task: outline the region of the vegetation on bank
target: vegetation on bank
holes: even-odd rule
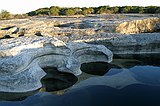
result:
[[[49,15],[53,16],[66,15],[68,16],[73,15],[78,15],[95,14],[107,14],[124,13],[147,13],[151,14],[160,13],[160,7],[156,6],[149,6],[145,7],[135,6],[127,6],[117,7],[119,6],[114,7],[106,6],[92,7],[86,8],[88,7],[78,8],[80,7],[70,8],[61,8],[57,6],[53,6],[49,8],[41,8],[34,11],[32,11],[26,14],[30,15],[28,16],[43,15]]]
[[[88,7],[79,8],[81,7],[67,8],[61,8],[57,6],[52,6],[49,8],[41,8],[34,11],[28,12],[30,13],[23,14],[19,14],[13,15],[8,12],[4,10],[1,11],[0,15],[0,19],[10,19],[25,18],[29,16],[61,16],[65,15],[66,16],[79,15],[96,14],[109,14],[126,13],[146,13],[151,14],[160,13],[160,7],[158,6],[149,6],[145,7],[139,6],[121,6],[123,7],[117,6],[113,7],[107,6],[91,7],[87,8]]]
[[[16,19],[27,18],[28,16],[28,14],[11,14],[7,11],[6,10],[2,10],[0,13],[0,18],[1,20],[8,19]]]

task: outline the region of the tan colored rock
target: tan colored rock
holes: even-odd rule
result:
[[[146,19],[138,20],[134,20],[123,22],[118,25],[117,24],[116,31],[114,32],[125,34],[133,34],[137,33],[150,32],[157,31],[155,30],[159,29],[158,25],[160,25],[160,19],[158,18],[148,18]]]
[[[1,20],[0,23],[1,23],[0,28],[0,36],[11,35],[11,34],[26,35],[34,35],[53,36],[57,36],[80,35],[94,35],[98,33],[115,33],[130,34],[146,32],[150,32],[155,31],[160,28],[160,21],[158,17],[151,17],[148,15],[145,16],[141,15],[136,16],[138,17],[134,17],[131,15],[125,15],[121,18],[116,14],[114,15],[97,15],[90,17],[76,18],[64,17],[66,18],[61,17],[55,18],[50,18],[46,17],[40,18],[42,17],[36,18],[34,17],[29,19],[25,19],[5,20]],[[8,27],[12,27],[13,25],[14,27],[7,30],[1,30]]]

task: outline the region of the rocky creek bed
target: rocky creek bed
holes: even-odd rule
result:
[[[1,38],[0,41],[0,86],[0,94],[1,100],[0,105],[16,106],[23,105],[25,106],[30,105],[37,105],[41,106],[48,105],[65,106],[63,105],[72,106],[79,106],[86,105],[84,106],[115,105],[121,105],[126,106],[131,105],[135,106],[136,105],[146,106],[150,104],[154,104],[154,106],[159,106],[160,104],[159,100],[160,96],[160,82],[159,78],[160,74],[160,65],[159,60],[160,48],[159,15],[125,15],[101,15],[76,18],[66,18],[48,17],[38,18],[34,17],[30,19],[0,21],[2,23],[0,27],[1,28],[0,33]],[[16,100],[16,102],[4,101],[5,100]]]
[[[131,106],[135,105],[139,105],[139,104],[143,106],[146,105],[150,106],[150,104],[158,105],[160,104],[159,99],[159,93],[160,95],[159,88],[160,90],[159,84],[159,80],[160,70],[159,61],[155,59],[151,59],[147,61],[142,59],[112,59],[114,60],[110,64],[106,64],[100,63],[98,64],[106,67],[100,68],[104,72],[102,76],[99,76],[96,72],[98,68],[96,68],[97,63],[89,63],[88,66],[91,70],[90,69],[87,73],[84,69],[84,72],[77,78],[82,81],[78,83],[73,86],[66,91],[60,91],[52,93],[47,93],[41,90],[39,93],[35,93],[37,94],[32,93],[32,96],[26,97],[28,98],[15,99],[16,97],[14,94],[10,95],[11,98],[12,96],[15,100],[19,100],[14,102],[8,101],[2,101],[1,100],[0,105],[9,106],[25,106],[29,105],[34,106],[38,105],[40,106],[49,105],[53,105],[62,106],[67,105],[71,106],[75,105],[79,106],[84,105],[90,106],[90,105],[94,106],[103,105],[110,105],[112,106],[112,104],[117,105],[121,104],[125,106],[131,105]],[[64,84],[63,79],[62,82],[57,81],[57,84]],[[8,99],[8,97],[7,93],[2,97],[7,97]],[[87,66],[87,65],[83,66],[86,70]],[[71,75],[69,78],[72,79]],[[60,77],[61,79],[65,77]],[[107,67],[108,69],[104,68]]]
[[[4,20],[0,20],[1,25],[0,26],[0,38],[11,37],[26,36],[35,34],[41,36],[57,36],[84,35],[95,35],[103,33],[111,33],[132,34],[143,33],[154,32],[158,32],[160,29],[160,22],[159,15],[151,14],[117,14],[113,15],[92,15],[84,17],[75,18],[65,17],[33,17],[29,19],[24,19]]]

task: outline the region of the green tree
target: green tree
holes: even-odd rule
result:
[[[50,15],[57,16],[59,15],[60,9],[58,6],[53,6],[51,7],[50,8]]]
[[[36,11],[36,15],[50,15],[50,11],[49,8],[41,8],[37,10]]]
[[[132,6],[124,6],[123,8],[122,6],[121,13],[130,13],[132,8]]]
[[[133,6],[129,9],[131,10],[127,12],[129,13],[143,13],[144,12],[143,7],[136,6]]]
[[[81,12],[83,15],[90,14],[94,13],[94,9],[90,7],[91,8],[88,8],[84,7],[83,9],[82,7],[82,12]]]
[[[14,17],[12,18],[18,19],[27,18],[29,16],[26,14],[16,14],[12,16]]]
[[[112,13],[118,13],[119,9],[116,5],[115,7],[111,7],[110,10]]]
[[[28,13],[27,12],[28,16],[33,16],[37,15],[36,12],[37,11],[32,11]]]
[[[99,8],[98,6],[96,13],[100,14],[104,14],[109,12],[108,11],[110,7],[108,6],[100,6]]]
[[[64,8],[63,10],[62,8],[61,14],[63,15],[72,16],[70,15],[75,15],[76,12],[75,9],[71,8]]]
[[[8,19],[12,16],[11,15],[8,11],[4,10],[2,10],[0,14],[0,17],[3,19]]]
[[[75,7],[74,10],[76,15],[77,15],[81,14],[82,10],[80,7]]]
[[[22,18],[22,15],[20,14],[15,14],[14,17],[15,19],[19,19]]]
[[[22,18],[28,18],[28,14],[21,14],[22,16]]]
[[[160,7],[157,8],[155,13],[160,13]]]
[[[138,9],[138,13],[144,13],[145,12],[145,8],[143,7],[137,7]]]
[[[157,7],[155,6],[147,6],[146,9],[146,13],[155,13],[157,9]]]

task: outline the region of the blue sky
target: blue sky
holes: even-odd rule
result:
[[[124,6],[128,5],[133,6],[149,6],[151,5],[156,6],[160,6],[160,0],[0,0],[0,10],[4,9],[14,14],[19,13],[24,13],[44,7],[56,6],[65,7],[93,7],[106,5],[115,6]]]

